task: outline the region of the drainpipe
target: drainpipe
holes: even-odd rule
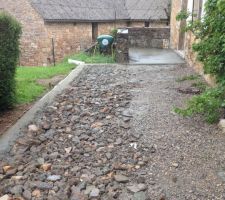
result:
[[[54,39],[52,37],[52,52],[54,67],[56,65],[55,56],[55,50],[54,43]]]

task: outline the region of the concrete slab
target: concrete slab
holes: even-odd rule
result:
[[[130,48],[129,51],[130,60],[130,64],[183,64],[185,63],[184,59],[180,57],[177,53],[170,49],[166,49],[146,48]]]

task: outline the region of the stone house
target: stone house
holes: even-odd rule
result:
[[[203,17],[204,13],[204,5],[207,0],[172,0],[171,11],[171,23],[170,21],[171,29],[171,37],[170,42],[171,48],[176,50],[181,56],[185,58],[189,65],[194,68],[197,72],[204,76],[208,83],[213,84],[213,79],[208,75],[204,75],[203,72],[203,67],[201,63],[196,60],[196,55],[193,51],[192,49],[192,45],[195,41],[195,37],[191,32],[187,32],[185,33],[182,29],[186,24],[187,23],[184,19],[184,21],[177,21],[176,18],[177,14],[182,10],[187,11],[192,14],[190,18],[187,20],[193,20],[196,18],[200,19]]]
[[[88,47],[96,38],[99,34],[108,34],[112,29],[120,27],[132,27],[136,26],[147,27],[160,27],[168,25],[169,14],[169,4],[170,0],[84,0],[4,0],[0,0],[0,10],[4,10],[12,15],[22,24],[23,32],[21,39],[21,48],[20,65],[33,66],[46,66],[52,63],[55,54],[56,61],[59,61],[66,56],[79,51]]]

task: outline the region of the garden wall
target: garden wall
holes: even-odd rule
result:
[[[168,27],[164,28],[129,28],[129,46],[132,47],[136,47],[155,48],[169,48],[170,34],[170,28],[166,28]]]
[[[169,48],[170,38],[170,28],[165,27],[163,28],[129,28],[125,30],[119,30],[122,32],[117,33],[116,50],[116,61],[119,63],[125,63],[129,62],[129,49],[130,47],[151,48],[161,48],[161,49],[165,48]]]

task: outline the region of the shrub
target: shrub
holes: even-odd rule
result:
[[[114,39],[115,40],[116,40],[118,29],[114,28],[113,31],[112,29],[110,34]]]
[[[224,87],[217,87],[215,88],[210,88],[205,90],[201,95],[197,95],[187,102],[187,107],[184,109],[179,108],[175,108],[175,112],[184,116],[192,116],[198,114],[202,114],[205,120],[209,123],[214,123],[218,121],[220,117],[222,112],[222,108],[224,107],[225,90]]]
[[[18,60],[19,56],[19,40],[21,33],[21,26],[15,19],[4,12],[0,13],[0,110],[4,110],[9,108],[12,107],[12,106],[15,101],[15,73]]]

